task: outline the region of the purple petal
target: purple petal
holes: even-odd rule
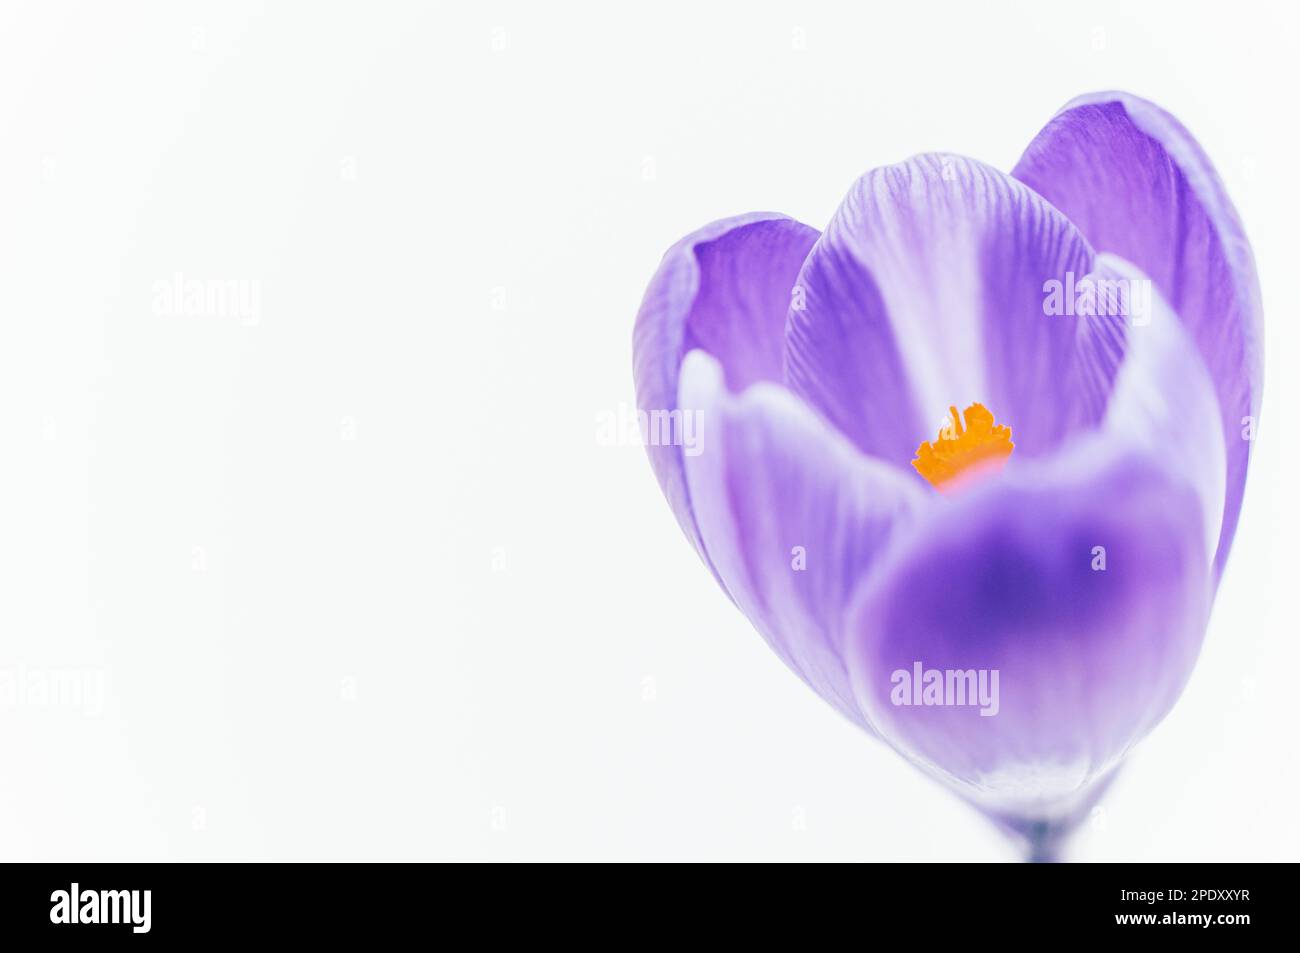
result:
[[[875,575],[850,613],[849,662],[857,698],[877,731],[900,752],[992,813],[1054,823],[1067,814],[1171,708],[1190,675],[1204,632],[1209,596],[1198,499],[1189,487],[1138,455],[1112,454],[1101,466],[1076,458],[1077,473],[1057,472],[1051,480],[1015,478],[974,489],[946,506]],[[919,662],[925,671],[986,671],[987,705],[904,706],[891,703],[896,671],[912,673]],[[1093,569],[1102,546],[1106,569]]]
[[[1011,425],[1020,458],[1049,454],[1070,432],[1095,424],[1104,405],[1094,397],[1110,385],[1090,379],[1097,368],[1116,364],[1096,359],[1095,351],[1116,349],[1114,334],[1098,334],[1099,327],[1046,314],[1045,282],[1091,271],[1092,249],[1068,219],[1023,184],[983,164],[957,156],[925,155],[867,174],[854,186],[809,256],[799,279],[804,307],[792,306],[787,333],[787,378],[792,388],[809,400],[864,451],[905,466],[922,440],[932,439],[951,405],[986,404],[1000,421]]]
[[[742,387],[759,380],[781,380],[784,321],[796,276],[818,232],[793,220],[773,213],[754,213],[710,224],[681,240],[667,252],[644,297],[634,329],[634,372],[638,407],[647,414],[677,411],[678,381],[682,359],[689,350],[700,347],[720,360],[731,386]],[[648,442],[647,449],[655,475],[681,526],[707,564],[709,558],[702,546],[683,473],[680,445]]]
[[[1219,410],[1212,380],[1198,350],[1181,321],[1158,292],[1152,289],[1149,313],[1143,322],[1128,329],[1127,349],[1115,379],[1101,430],[1092,437],[1098,444],[1120,447],[1148,456],[1191,487],[1198,498],[1207,564],[1214,560],[1224,513],[1225,449],[1219,437]],[[1099,254],[1094,275],[1103,280],[1122,280],[1130,286],[1151,280],[1117,255]]]
[[[680,405],[701,413],[699,454],[685,456],[686,474],[704,545],[732,598],[782,659],[827,701],[860,725],[867,727],[856,707],[841,656],[842,626],[847,602],[898,525],[929,501],[929,494],[898,469],[862,455],[796,397],[780,387],[760,383],[738,396],[728,394],[718,363],[699,350],[688,355],[682,373]]]
[[[1199,651],[1211,597],[1209,581],[1222,508],[1222,452],[1212,380],[1180,321],[1157,296],[1148,323],[1132,328],[1101,428],[1078,436],[1052,458],[1032,462],[944,501],[901,540],[853,599],[846,652],[857,699],[878,733],[908,757],[998,817],[1063,826],[1131,748],[1167,714],[1187,681]],[[894,705],[895,671],[913,672],[916,662],[925,670],[998,671],[997,715],[981,716],[979,707]],[[1126,262],[1104,254],[1097,261],[1099,278],[1132,280],[1143,277]]]
[[[1225,511],[1216,560],[1216,573],[1222,571],[1238,521],[1251,443],[1242,439],[1243,417],[1257,419],[1262,385],[1262,309],[1252,253],[1238,216],[1208,158],[1182,124],[1157,106],[1129,94],[1109,92],[1080,97],[1066,106],[1031,143],[1013,173],[1072,219],[1096,249],[1120,254],[1150,275],[1190,330],[1213,378],[1222,416],[1223,437],[1228,449]]]

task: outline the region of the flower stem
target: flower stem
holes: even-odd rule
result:
[[[1060,827],[1043,822],[1039,822],[1032,825],[1026,832],[1028,843],[1026,863],[1062,863],[1062,846],[1064,838]]]

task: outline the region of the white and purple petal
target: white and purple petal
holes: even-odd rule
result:
[[[682,361],[687,352],[700,347],[717,358],[733,388],[761,380],[781,380],[784,321],[799,268],[819,233],[785,216],[769,213],[754,213],[712,223],[679,241],[665,255],[644,296],[635,324],[633,347],[634,373],[638,407],[646,414],[671,414],[677,411],[678,381]],[[652,469],[681,527],[707,564],[683,472],[681,447],[672,442],[647,442]]]
[[[1033,140],[1012,173],[1070,217],[1097,250],[1119,254],[1150,275],[1190,331],[1213,378],[1222,417],[1222,439],[1227,447],[1225,507],[1216,560],[1216,575],[1222,571],[1238,521],[1251,445],[1245,418],[1258,419],[1262,381],[1262,309],[1253,256],[1238,215],[1210,161],[1186,128],[1156,105],[1126,93],[1108,92],[1078,97],[1061,110]]]
[[[1210,599],[1198,501],[1192,489],[1137,455],[1109,454],[1096,465],[1047,480],[1009,478],[961,496],[875,575],[850,614],[849,666],[860,705],[879,734],[905,756],[991,814],[1029,824],[1061,825],[1123,758],[1169,711],[1187,681],[1201,644]],[[986,673],[986,704],[894,705],[897,670],[911,674],[918,663],[925,671]]]
[[[700,412],[699,453],[684,456],[686,476],[703,543],[725,588],[776,653],[827,701],[859,725],[867,727],[852,694],[842,656],[843,626],[848,601],[892,537],[928,502],[928,493],[903,471],[863,455],[793,394],[778,386],[760,383],[737,395],[728,391],[720,364],[700,350],[689,354],[682,369],[680,405]]]
[[[1093,379],[1099,368],[1115,367],[1115,359],[1099,360],[1096,352],[1122,348],[1122,340],[1094,325],[1061,320],[1047,314],[1047,283],[1089,273],[1094,255],[1086,240],[1065,216],[1020,182],[984,164],[958,156],[926,155],[868,173],[855,184],[810,254],[799,277],[801,302],[790,310],[786,356],[788,385],[820,410],[863,451],[905,466],[920,441],[931,437],[951,406],[983,403],[1012,427],[1020,459],[1048,454],[1071,432],[1096,424],[1103,405],[1094,398],[1110,384]]]
[[[1150,322],[1132,329],[1101,428],[1078,436],[1059,453],[988,481],[929,510],[863,585],[850,610],[846,652],[857,699],[878,733],[904,755],[1004,822],[1060,827],[1173,705],[1189,678],[1203,635],[1212,595],[1210,580],[1222,506],[1223,458],[1212,379],[1177,317],[1156,297]],[[894,671],[929,670],[999,672],[997,714],[985,716],[974,706],[897,705],[891,697]],[[1141,281],[1141,273],[1112,256],[1099,257],[1098,277]]]

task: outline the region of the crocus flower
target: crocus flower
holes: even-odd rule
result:
[[[1037,134],[1010,175],[960,155],[923,155],[859,178],[823,233],[780,214],[754,213],[709,224],[671,247],[646,291],[633,334],[638,407],[660,422],[698,413],[698,446],[688,453],[673,439],[649,440],[651,466],[679,524],[722,588],[784,662],[835,709],[964,797],[1045,858],[1088,810],[1130,750],[1166,716],[1188,682],[1238,521],[1262,384],[1262,317],[1253,257],[1238,217],[1205,153],[1177,120],[1147,100],[1106,92],[1074,99]],[[970,703],[996,684],[997,699]]]

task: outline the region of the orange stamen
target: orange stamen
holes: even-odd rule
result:
[[[940,492],[949,492],[962,476],[976,470],[994,472],[1001,469],[1014,449],[1010,427],[996,424],[992,413],[979,403],[974,403],[964,411],[965,429],[955,406],[949,407],[953,423],[944,425],[935,441],[921,443],[911,465]]]

